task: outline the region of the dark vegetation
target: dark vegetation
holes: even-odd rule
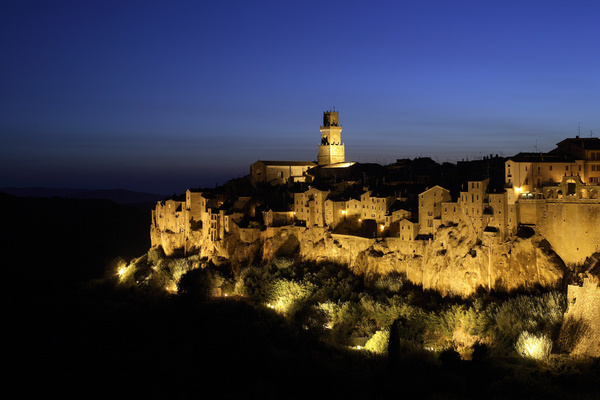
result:
[[[599,364],[594,360],[571,360],[559,354],[543,362],[523,359],[515,354],[513,344],[522,329],[531,329],[555,337],[560,321],[561,295],[553,292],[504,296],[482,296],[476,300],[448,299],[411,285],[400,276],[358,278],[337,264],[300,263],[283,256],[268,264],[241,269],[227,264],[217,266],[199,258],[169,259],[157,249],[138,260],[134,271],[123,280],[116,275],[117,255],[129,260],[148,251],[149,210],[93,200],[29,199],[0,195],[3,223],[2,247],[5,288],[3,292],[4,340],[3,360],[10,370],[4,376],[6,394],[18,390],[11,398],[35,398],[59,395],[63,398],[267,398],[279,399],[330,398],[522,398],[543,399],[598,398]],[[385,330],[389,333],[388,355],[350,349]],[[174,270],[185,271],[175,295],[164,290]]]

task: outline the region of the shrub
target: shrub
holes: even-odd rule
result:
[[[524,357],[539,360],[543,360],[548,358],[552,349],[552,340],[545,334],[534,334],[524,330],[519,336],[515,345],[515,349],[517,350],[518,354]]]
[[[318,337],[324,334],[328,326],[328,313],[318,305],[304,305],[294,314],[293,320],[302,330],[307,332],[316,337]]]
[[[495,320],[499,334],[514,341],[522,331],[533,331],[544,332],[552,335],[556,332],[562,322],[563,317],[566,306],[566,300],[565,295],[559,292],[550,292],[542,295],[534,296],[518,296],[505,302],[499,306],[495,314]]]
[[[377,354],[386,354],[389,342],[390,335],[390,331],[391,330],[387,329],[377,331],[370,339],[369,339],[365,345],[365,349]]]
[[[272,308],[279,312],[289,315],[293,315],[295,311],[301,307],[303,301],[309,298],[314,291],[315,290],[314,285],[308,282],[289,281],[284,279],[276,279],[270,286],[268,293],[267,300]]]
[[[179,294],[189,298],[194,298],[204,300],[208,299],[216,289],[220,288],[224,280],[216,271],[212,271],[209,267],[190,270],[182,276],[178,283],[177,288]]]
[[[394,272],[387,275],[377,277],[373,283],[373,287],[377,290],[385,290],[393,293],[397,293],[401,291],[405,285],[406,279],[404,274]]]
[[[250,267],[240,271],[236,279],[234,290],[234,294],[251,298],[258,301],[265,301],[268,296],[269,275],[266,269],[255,267]]]

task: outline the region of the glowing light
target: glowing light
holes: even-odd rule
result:
[[[518,194],[522,192],[522,188],[520,187],[516,187],[515,190],[516,193]]]
[[[362,222],[362,219],[358,219],[359,222]]]
[[[519,336],[515,345],[517,352],[524,357],[540,360],[548,358],[552,349],[552,341],[546,334],[537,334],[524,331]]]
[[[177,284],[173,282],[171,283],[170,283],[165,286],[165,290],[170,293],[177,293]]]
[[[127,269],[126,267],[122,267],[118,269],[118,274],[120,277],[124,275],[126,273]]]
[[[345,214],[346,212],[347,211],[343,210],[342,209],[341,214]]]
[[[383,231],[385,227],[385,225],[380,225],[380,230],[382,230]]]

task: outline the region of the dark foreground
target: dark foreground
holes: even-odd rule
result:
[[[144,209],[125,208],[104,202],[17,199],[1,198],[4,208],[10,207],[11,215],[4,215],[3,254],[2,270],[5,281],[2,299],[4,341],[2,361],[9,369],[3,376],[5,393],[17,392],[9,398],[59,397],[64,398],[176,398],[369,399],[373,398],[492,399],[571,399],[600,397],[598,363],[594,361],[579,364],[565,363],[560,369],[516,360],[485,357],[472,361],[462,361],[452,357],[439,358],[425,351],[400,353],[390,359],[326,345],[270,310],[237,300],[202,301],[198,299],[137,293],[130,290],[116,290],[111,279],[103,279],[104,267],[114,257],[140,255],[147,249],[148,215]]]

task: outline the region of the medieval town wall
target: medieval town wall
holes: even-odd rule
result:
[[[554,250],[568,266],[582,264],[586,258],[600,250],[600,228],[597,223],[600,219],[600,205],[596,202],[585,202],[581,200],[576,202],[556,201],[557,202],[547,201],[542,205],[536,205],[536,212],[538,216],[535,230],[548,240]],[[524,206],[520,205],[522,211]]]

